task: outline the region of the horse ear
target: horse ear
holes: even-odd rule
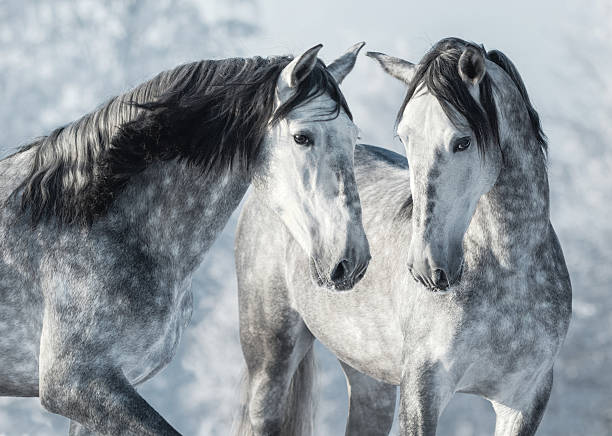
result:
[[[390,56],[377,52],[367,52],[366,55],[378,61],[384,71],[385,71],[392,76],[407,84],[411,81],[416,71],[417,66],[416,65],[402,59]]]
[[[462,80],[469,86],[477,86],[485,75],[486,71],[484,56],[481,51],[474,47],[468,46],[464,50],[459,59],[458,64],[458,73]]]
[[[327,68],[328,72],[332,75],[338,84],[341,84],[344,79],[353,69],[359,52],[365,44],[365,42],[359,42],[351,47],[341,56],[332,62]]]
[[[280,78],[280,85],[292,89],[296,88],[311,72],[315,66],[317,61],[317,55],[323,44],[319,44],[309,49],[300,56],[294,59],[281,71]]]

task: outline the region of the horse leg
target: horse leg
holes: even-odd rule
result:
[[[262,276],[262,272],[269,270],[253,263],[241,261],[242,257],[237,255],[237,269],[239,301],[240,335],[242,350],[247,365],[246,396],[242,406],[242,417],[238,429],[238,435],[270,436],[275,435],[297,436],[311,433],[312,411],[310,405],[314,371],[314,351],[312,347],[314,339],[298,312],[291,308],[287,286],[285,280],[276,277]],[[271,259],[265,252],[257,259]],[[239,254],[244,252],[237,250]]]
[[[454,390],[446,379],[444,370],[440,364],[428,362],[418,365],[410,364],[404,368],[404,373],[400,385],[400,409],[399,413],[400,435],[405,436],[434,436],[436,432],[438,419],[453,394]]]
[[[311,433],[311,395],[314,371],[314,351],[312,347],[313,337],[301,321],[294,320],[289,322],[281,329],[265,329],[264,325],[252,326],[247,331],[241,330],[241,340],[248,371],[247,392],[243,415],[238,434],[262,436],[275,435],[297,436]]]
[[[148,435],[179,435],[136,391],[126,378],[119,366],[115,364],[98,342],[85,341],[75,331],[86,330],[71,317],[64,317],[77,325],[66,325],[60,313],[52,313],[52,309],[47,309],[44,318],[41,338],[39,372],[40,376],[39,393],[41,404],[50,412],[59,414],[78,422],[90,431],[111,435],[137,434]],[[74,431],[85,431],[73,426]]]
[[[179,435],[132,387],[120,371],[111,369],[101,371],[99,367],[90,367],[85,368],[81,367],[77,371],[70,367],[67,373],[61,374],[62,369],[54,367],[55,375],[45,372],[41,378],[41,390],[40,394],[41,404],[50,412],[59,414],[77,421],[93,431],[103,434],[121,435],[128,434],[159,435]],[[85,431],[77,428],[74,430]]]
[[[553,371],[551,368],[548,373],[542,377],[542,381],[534,386],[528,388],[520,401],[523,404],[517,405],[504,404],[495,401],[491,401],[496,414],[496,419],[495,436],[527,436],[535,434],[544,413],[551,392],[553,381]]]
[[[349,395],[349,410],[345,436],[387,436],[391,429],[394,416],[397,387],[377,380],[356,370],[344,362],[340,362],[346,378]]]

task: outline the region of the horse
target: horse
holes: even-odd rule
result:
[[[319,285],[336,290],[350,289],[364,275],[371,254],[362,225],[360,204],[353,168],[353,156],[358,130],[338,85],[352,69],[363,43],[358,43],[327,67],[317,57],[321,44],[296,57],[287,56],[205,60],[176,67],[111,100],[93,112],[29,144],[0,163],[0,396],[38,396],[44,409],[71,418],[70,434],[126,434],[173,435],[180,434],[137,393],[135,387],[154,376],[171,361],[192,312],[191,276],[250,186],[301,243],[310,260],[309,277]]]
[[[399,422],[401,435],[435,435],[438,418],[455,392],[475,394],[490,400],[496,414],[495,436],[533,435],[545,410],[553,382],[553,364],[561,348],[571,318],[571,284],[560,245],[550,221],[545,137],[518,70],[506,55],[453,37],[437,42],[418,65],[380,53],[368,53],[383,69],[409,86],[397,118],[397,132],[405,147],[408,159],[380,147],[358,144],[355,153],[355,170],[362,203],[363,220],[373,257],[366,276],[349,292],[331,293],[303,279],[309,265],[299,246],[254,193],[247,200],[240,217],[235,246],[239,291],[240,337],[247,368],[243,409],[238,431],[245,435],[300,435],[312,431],[312,418],[313,340],[318,339],[338,357],[346,376],[350,398],[346,435],[387,435],[391,428],[399,385]]]

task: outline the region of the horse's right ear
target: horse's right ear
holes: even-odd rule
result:
[[[390,56],[377,52],[367,52],[366,55],[376,60],[387,73],[403,82],[407,84],[411,81],[416,71],[417,65],[411,63],[402,59]]]
[[[322,48],[323,44],[319,44],[309,49],[300,56],[294,59],[281,71],[278,84],[279,90],[279,96],[281,96],[289,90],[293,90],[309,75],[316,65],[318,52]]]
[[[461,55],[458,62],[458,71],[459,75],[466,85],[477,86],[485,75],[486,70],[484,57],[481,51],[474,47],[467,46]]]
[[[327,66],[327,70],[334,78],[338,84],[341,84],[346,76],[354,67],[359,52],[365,44],[365,42],[360,42],[350,47],[347,52]]]

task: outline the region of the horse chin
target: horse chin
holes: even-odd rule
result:
[[[347,291],[351,290],[354,286],[354,280],[348,280],[336,283],[332,283],[332,285],[331,289],[337,291]]]
[[[457,288],[456,284],[453,284],[444,289],[443,289],[436,287],[432,287],[428,288],[431,292],[437,294],[441,295],[445,295],[451,293]]]

